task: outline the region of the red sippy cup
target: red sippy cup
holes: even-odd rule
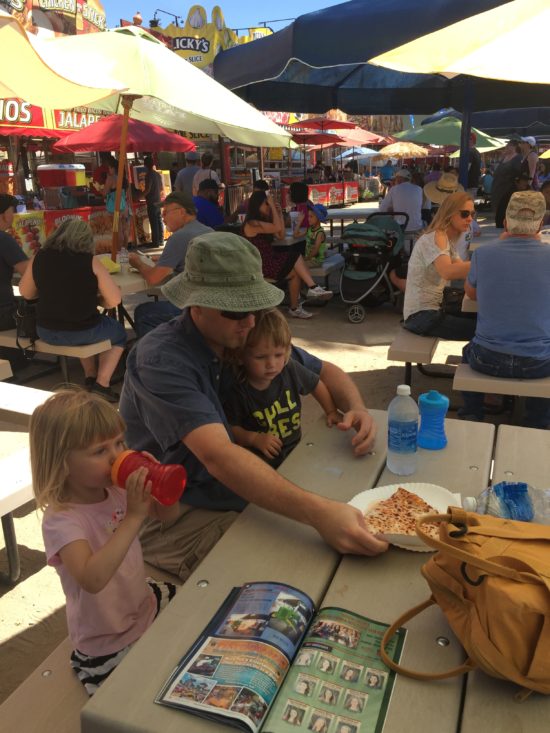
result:
[[[140,452],[131,450],[126,450],[119,454],[112,466],[111,475],[113,483],[121,488],[125,488],[126,481],[129,475],[142,466],[148,469],[147,480],[152,482],[152,495],[162,504],[168,506],[176,503],[180,498],[186,486],[187,476],[185,468],[181,465],[171,464],[159,464]]]

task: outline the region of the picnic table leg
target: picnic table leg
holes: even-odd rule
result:
[[[1,517],[4,538],[8,562],[8,574],[0,573],[0,582],[13,584],[19,579],[20,573],[20,561],[13,519],[11,512]]]

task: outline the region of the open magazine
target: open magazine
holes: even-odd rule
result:
[[[379,656],[380,643],[387,625],[335,607],[323,608],[316,613],[311,599],[299,590],[281,583],[257,582],[234,589],[194,645],[179,663],[157,697],[156,702],[232,725],[254,733],[284,733],[298,728],[319,733],[381,733],[394,682],[394,673],[383,664]],[[388,655],[399,662],[406,630],[400,629],[389,644]]]

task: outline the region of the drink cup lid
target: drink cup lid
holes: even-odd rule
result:
[[[111,478],[114,485],[119,486],[118,479],[118,473],[121,465],[124,460],[131,454],[136,452],[132,450],[125,450],[118,455],[113,464],[111,468]]]

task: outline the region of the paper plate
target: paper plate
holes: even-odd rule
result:
[[[358,494],[349,501],[350,504],[364,513],[369,510],[374,503],[392,496],[398,488],[402,487],[408,491],[417,495],[441,513],[446,513],[448,506],[453,505],[461,506],[461,499],[460,494],[455,494],[441,486],[425,483],[400,483],[366,490]],[[392,544],[403,549],[420,552],[434,552],[433,548],[429,547],[417,536],[397,534],[384,534],[385,539]]]

